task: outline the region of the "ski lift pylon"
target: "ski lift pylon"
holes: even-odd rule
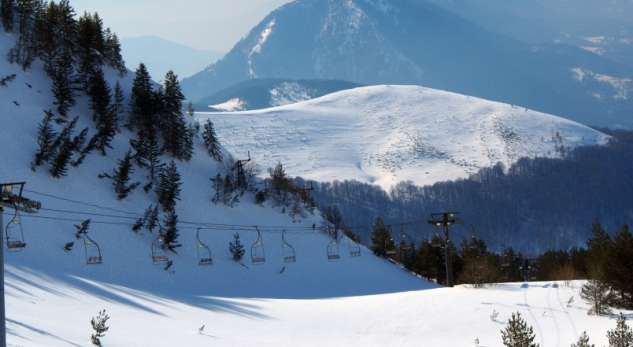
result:
[[[329,235],[331,236],[331,239],[327,246],[327,257],[329,261],[334,261],[340,259],[339,243],[338,236],[338,232],[335,227],[333,228],[328,228]]]
[[[257,225],[255,228],[257,233],[257,237],[256,241],[252,244],[251,249],[251,260],[252,264],[257,265],[265,263],[266,259],[265,258],[265,250],[263,241],[261,233]]]
[[[211,250],[209,246],[202,242],[200,235],[202,228],[198,228],[196,232],[196,240],[197,242],[196,249],[198,261],[198,265],[202,266],[211,265],[213,264],[212,254]]]
[[[86,232],[82,238],[83,238],[85,253],[86,265],[97,265],[102,264],[103,260],[101,251],[100,247],[97,242],[90,238]]]

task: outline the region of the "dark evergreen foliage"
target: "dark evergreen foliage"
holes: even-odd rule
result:
[[[382,257],[386,257],[388,253],[395,251],[395,244],[393,239],[391,235],[391,232],[382,219],[383,218],[377,218],[374,224],[372,234],[372,244],[371,248],[375,255]]]
[[[130,176],[133,172],[133,168],[132,161],[133,157],[130,151],[128,151],[123,159],[119,160],[118,167],[113,171],[112,175],[106,173],[99,175],[99,178],[107,178],[111,179],[114,190],[117,196],[117,199],[121,200],[126,198],[128,194],[138,187],[140,183],[136,182],[130,184]]]
[[[100,311],[97,316],[92,318],[90,322],[94,333],[91,334],[91,343],[96,346],[102,346],[101,338],[105,337],[105,333],[109,330],[107,323],[110,317],[105,310]]]
[[[52,74],[52,92],[55,99],[54,104],[57,107],[57,111],[62,117],[66,117],[71,107],[75,105],[75,96],[73,84],[73,78],[74,70],[71,52],[64,52],[54,63]]]
[[[582,299],[586,301],[591,305],[591,309],[589,310],[589,314],[602,315],[606,315],[611,313],[610,305],[614,303],[614,296],[611,290],[607,284],[598,280],[590,280],[582,286],[580,295]]]
[[[181,244],[178,243],[178,238],[179,234],[177,226],[178,222],[178,217],[173,209],[166,212],[166,216],[164,221],[163,238],[165,248],[175,253],[176,248],[181,247]]]
[[[236,262],[240,262],[242,259],[245,253],[245,251],[244,247],[241,242],[240,237],[238,233],[235,233],[233,239],[234,240],[229,243],[229,250],[232,256],[232,259]]]
[[[38,127],[38,137],[37,141],[38,145],[38,148],[35,154],[35,157],[31,165],[32,170],[35,170],[35,168],[42,165],[49,160],[54,148],[53,149],[53,144],[56,134],[52,127],[50,122],[54,116],[51,111],[46,111],[43,119],[40,123]]]
[[[179,199],[181,188],[181,178],[174,161],[172,161],[163,169],[162,169],[159,175],[159,184],[156,189],[156,193],[158,197],[158,200],[165,212],[169,212],[175,210],[176,203]]]
[[[220,145],[212,122],[209,118],[205,123],[202,136],[205,146],[210,156],[217,161],[222,161],[222,155]]]
[[[130,99],[130,114],[128,122],[128,127],[131,129],[137,129],[141,127],[154,126],[154,102],[151,78],[145,65],[141,62],[135,73],[135,78],[133,82]]]
[[[626,319],[621,312],[617,320],[617,324],[616,328],[607,332],[607,335],[609,343],[609,347],[633,347],[633,330],[626,324]]]
[[[520,313],[512,313],[512,317],[508,320],[508,324],[505,329],[501,331],[502,335],[503,345],[507,347],[538,347],[540,344],[534,343],[535,335],[532,327],[528,325],[526,321],[522,318]]]
[[[174,157],[183,160],[191,160],[193,142],[192,140],[193,134],[190,132],[182,111],[182,103],[185,98],[182,92],[176,75],[170,70],[165,77],[163,93],[159,93],[157,97],[163,101],[157,104],[161,105],[160,116],[160,126],[163,139],[163,150]]]
[[[14,14],[16,5],[14,0],[0,0],[0,18],[5,31],[8,32],[12,32],[14,24]]]
[[[586,332],[583,332],[576,343],[571,346],[572,347],[595,347],[595,345],[590,343],[589,337]]]

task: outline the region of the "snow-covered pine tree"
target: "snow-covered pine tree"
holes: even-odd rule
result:
[[[233,239],[234,240],[229,243],[229,250],[232,255],[232,259],[236,262],[240,262],[242,259],[245,253],[245,249],[241,242],[240,237],[238,233],[235,233]]]
[[[181,189],[181,178],[174,161],[171,161],[166,167],[162,169],[159,175],[159,183],[156,189],[156,193],[160,204],[165,212],[175,211],[176,201],[179,200]]]
[[[164,222],[165,228],[164,226],[163,235],[164,247],[169,250],[175,253],[176,248],[181,247],[181,244],[178,243],[178,238],[179,234],[177,226],[178,221],[178,217],[174,210],[168,210],[166,214]]]
[[[225,205],[232,205],[233,201],[233,198],[234,186],[232,181],[230,175],[226,175],[224,178],[223,186],[222,191],[222,200]]]
[[[512,314],[505,329],[501,331],[502,337],[503,345],[507,347],[538,347],[540,344],[534,343],[535,335],[532,327],[528,325],[519,312],[512,313]]]
[[[626,319],[621,312],[617,320],[617,324],[616,328],[607,332],[607,335],[609,343],[609,347],[633,347],[633,330],[626,324]]]
[[[222,196],[223,182],[222,176],[218,173],[217,172],[216,176],[211,178],[212,186],[213,193],[211,201],[214,203],[219,203]]]
[[[117,196],[117,199],[121,200],[126,198],[130,192],[137,188],[140,183],[139,182],[129,183],[130,179],[130,176],[133,172],[132,160],[132,156],[131,151],[128,151],[123,159],[119,160],[118,167],[114,169],[112,175],[106,174],[106,173],[99,175],[99,178],[107,178],[111,179],[114,190]]]
[[[187,112],[191,119],[193,119],[195,114],[195,111],[192,102],[189,102],[187,106]]]
[[[192,137],[182,112],[182,103],[185,98],[182,92],[177,76],[171,70],[165,75],[164,88],[162,96],[162,110],[160,120],[161,132],[163,139],[163,147],[164,151],[181,160],[190,160],[192,153],[192,148],[193,144]]]
[[[13,32],[14,18],[15,0],[1,0],[0,5],[0,16],[5,32]]]
[[[44,117],[40,123],[38,127],[38,136],[37,140],[38,148],[35,154],[34,160],[31,165],[32,170],[48,161],[53,151],[53,147],[52,147],[56,134],[52,127],[50,123],[54,115],[53,115],[51,111],[45,111]]]
[[[571,345],[571,347],[595,347],[595,345],[590,343],[589,338],[589,337],[586,332],[583,332],[576,343]]]
[[[94,333],[91,334],[91,343],[96,346],[102,346],[101,338],[105,337],[105,333],[109,330],[107,323],[110,318],[107,314],[105,309],[100,311],[97,316],[92,318],[90,322]]]
[[[611,313],[611,309],[608,307],[614,302],[614,296],[610,287],[605,283],[599,280],[594,280],[592,279],[583,285],[580,294],[581,298],[588,302],[592,306],[587,314],[606,315]]]
[[[372,244],[371,248],[375,255],[382,257],[384,257],[391,251],[395,250],[395,243],[392,237],[389,228],[385,224],[382,218],[377,218],[374,224],[372,234],[371,233]]]
[[[202,136],[205,146],[210,156],[217,161],[222,161],[222,155],[219,142],[212,121],[208,118],[205,124]]]

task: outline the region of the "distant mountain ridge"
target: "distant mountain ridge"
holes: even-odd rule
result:
[[[208,50],[201,50],[186,46],[169,40],[154,36],[142,36],[138,37],[122,38],[122,52],[127,65],[132,69],[136,68],[140,62],[145,63],[152,75],[157,80],[161,80],[165,75],[167,71],[172,70],[178,74],[180,78],[191,76],[205,67],[214,62],[222,56],[222,53]]]
[[[343,1],[297,0],[274,11],[261,22],[222,59],[210,67],[183,81],[183,89],[188,97],[195,100],[245,80],[256,78],[337,79],[366,84],[417,84],[519,105],[544,112],[560,115],[586,124],[605,126],[633,126],[632,70],[576,47],[552,44],[535,46],[493,33],[428,1],[410,0],[391,2],[380,0],[347,0]],[[576,71],[587,72],[580,79]]]
[[[335,80],[301,80],[279,79],[251,79],[230,87],[197,101],[194,105],[197,110],[204,111],[236,111],[258,109],[279,106],[311,99],[342,90],[355,88],[361,86],[355,83]]]

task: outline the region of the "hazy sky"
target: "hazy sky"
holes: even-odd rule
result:
[[[99,12],[107,26],[111,27],[120,37],[129,37],[151,35],[157,36],[181,43],[195,48],[204,49],[227,51],[256,24],[271,11],[290,0],[133,0],[72,0],[71,3],[78,13],[85,11]]]

